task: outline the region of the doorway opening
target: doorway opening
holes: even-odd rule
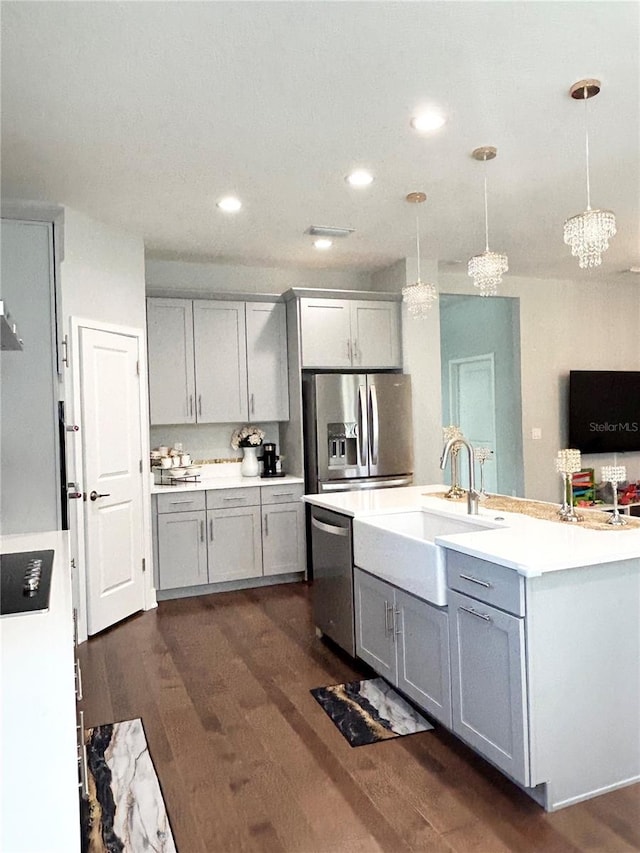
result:
[[[441,294],[440,307],[443,427],[455,423],[474,447],[487,447],[493,452],[484,467],[484,483],[486,491],[515,496],[524,496],[521,388],[519,299],[510,297],[485,298],[465,295]]]

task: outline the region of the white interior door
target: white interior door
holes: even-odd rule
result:
[[[88,634],[94,634],[144,607],[143,568],[143,500],[141,462],[141,428],[137,338],[121,334],[82,327],[80,331],[80,378],[85,504],[85,538]]]
[[[449,360],[451,422],[458,425],[466,438],[474,448],[487,447],[492,451],[492,455],[484,464],[483,478],[485,491],[497,492],[496,426],[495,417],[495,380],[494,357],[491,353],[486,355],[460,359]],[[480,470],[476,464],[476,474]]]

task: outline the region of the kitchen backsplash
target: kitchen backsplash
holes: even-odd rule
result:
[[[177,442],[182,443],[184,450],[190,454],[194,462],[203,462],[225,460],[236,460],[242,458],[242,451],[233,449],[230,444],[232,433],[244,424],[224,423],[226,424],[198,424],[155,426],[150,427],[150,447],[154,448],[164,445],[171,447]],[[279,423],[256,423],[265,433],[265,441],[274,442],[280,449],[279,430]]]

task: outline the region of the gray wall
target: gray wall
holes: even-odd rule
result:
[[[2,351],[0,358],[0,448],[1,533],[8,534],[54,530],[60,526],[57,415],[58,385],[54,362],[52,226],[47,223],[3,220],[1,239],[1,295],[18,326],[20,336],[24,341],[24,351]]]

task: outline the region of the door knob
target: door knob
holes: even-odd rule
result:
[[[110,496],[110,493],[106,493],[100,494],[93,490],[90,494],[89,496],[91,501],[96,501],[97,499],[105,497]]]

